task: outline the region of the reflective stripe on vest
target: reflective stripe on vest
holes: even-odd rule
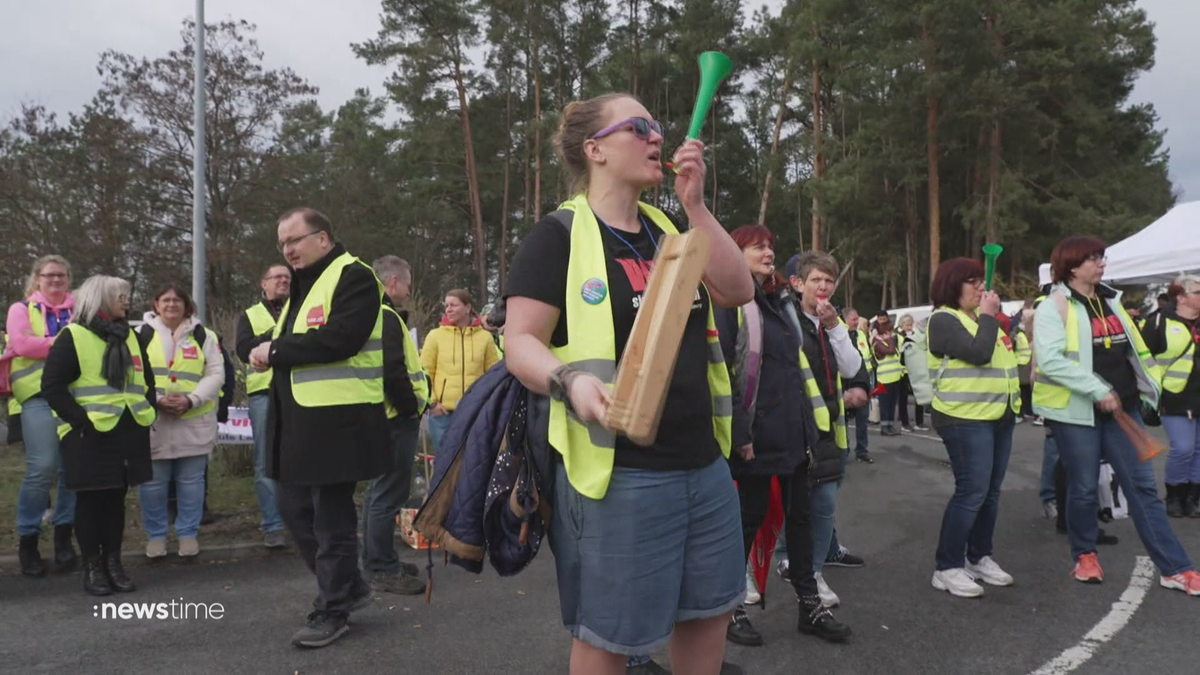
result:
[[[147,392],[140,349],[135,332],[131,330],[126,341],[133,358],[133,365],[126,374],[124,391],[110,387],[102,374],[106,342],[90,330],[77,324],[71,324],[63,329],[71,331],[81,375],[67,387],[75,400],[87,413],[90,421],[98,432],[107,432],[115,428],[125,410],[131,411],[135,422],[142,427],[149,427],[155,419],[155,411],[146,399]],[[57,426],[60,439],[66,436],[73,428],[64,421]]]
[[[146,350],[155,378],[158,398],[164,397],[171,378],[174,377],[180,393],[185,395],[193,392],[203,376],[206,360],[202,346],[197,343],[191,330],[177,343],[171,361],[167,361],[164,352],[163,344],[160,338],[159,331],[155,330]],[[215,401],[209,401],[202,405],[191,409],[181,415],[181,419],[190,419],[199,417],[213,410]],[[206,340],[216,341],[217,337],[213,332],[203,328],[206,332]]]
[[[864,365],[868,372],[874,372],[875,366],[872,357],[868,338],[865,336],[863,331],[856,330],[856,346],[862,357]]]
[[[899,349],[899,339],[897,339],[897,353],[878,360],[877,369],[877,377],[878,381],[884,384],[892,384],[898,382],[903,375],[904,369],[900,360]]]
[[[262,335],[272,330],[277,322],[268,309],[261,302],[245,310],[252,332],[256,336]],[[247,395],[267,390],[271,382],[272,374],[270,368],[260,373],[248,364],[245,366],[246,388]]]
[[[421,364],[418,350],[406,324],[403,319],[391,306],[384,304],[383,311],[389,313],[398,320],[403,335],[405,363],[408,378],[412,386],[417,402],[417,416],[421,415],[427,407],[429,395],[429,384],[428,377]],[[385,410],[389,419],[393,419],[399,415],[398,411],[392,404],[390,400],[385,400]]]
[[[1187,325],[1176,319],[1168,318],[1165,325],[1166,350],[1157,356],[1156,363],[1164,390],[1177,394],[1183,392],[1194,367],[1195,343],[1192,331]]]
[[[1007,407],[1015,413],[1020,413],[1020,388],[1015,354],[1005,346],[1002,332],[998,331],[990,363],[981,367],[947,356],[941,357],[938,372],[930,372],[934,394],[932,404],[935,410],[956,418],[981,421],[993,421],[1003,417]],[[979,324],[962,310],[941,307],[934,312],[953,315],[973,337],[977,332]],[[930,353],[930,364],[938,360]]]
[[[813,407],[816,424],[819,430],[823,432],[829,432],[831,424],[830,415],[827,405],[812,371],[806,355],[801,348],[799,355],[800,366],[805,380],[805,391]],[[837,447],[843,450],[848,449],[848,441],[842,383],[843,382],[839,371],[836,378],[836,397],[838,401],[839,416],[834,426],[834,434]]]
[[[584,195],[580,195],[559,207],[574,212],[573,221],[569,224],[570,254],[566,284],[566,313],[568,317],[568,343],[561,347],[551,347],[551,351],[559,361],[611,383],[616,372],[616,346],[610,294],[604,291],[596,305],[583,300],[582,289],[608,289],[607,265],[598,223]],[[550,406],[549,442],[562,456],[568,480],[579,493],[593,499],[602,499],[606,493],[613,469],[615,435],[596,422],[585,424],[567,413],[564,403],[552,400]],[[723,454],[728,457],[731,443],[732,409],[732,392],[714,321],[710,299],[707,321],[707,338],[709,349],[707,377],[712,401],[714,434]],[[639,210],[666,234],[678,234],[677,230],[669,218],[659,210],[640,202]]]
[[[301,407],[322,407],[358,404],[382,404],[385,398],[383,390],[382,317],[383,288],[377,279],[377,286],[381,307],[369,338],[356,354],[345,360],[327,363],[296,366],[291,369],[290,377],[293,398]],[[318,278],[302,301],[291,332],[298,335],[323,325],[331,313],[333,295],[344,269],[351,264],[364,264],[349,253],[344,253],[331,262]],[[281,312],[281,318],[273,332],[273,339],[282,335],[284,319],[289,315],[290,298]]]
[[[1018,332],[1016,342],[1016,355],[1018,366],[1028,365],[1032,360],[1032,349],[1028,339],[1023,332]]]

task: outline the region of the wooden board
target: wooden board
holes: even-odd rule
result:
[[[640,445],[651,445],[656,437],[668,387],[672,377],[682,337],[709,255],[709,237],[705,231],[690,231],[683,235],[664,235],[620,364],[605,422],[606,427],[624,435]]]

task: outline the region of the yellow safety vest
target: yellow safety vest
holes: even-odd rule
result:
[[[1002,331],[998,332],[991,360],[986,366],[981,367],[947,356],[941,357],[938,371],[931,374],[934,395],[932,405],[935,410],[956,418],[981,421],[993,421],[1004,417],[1006,407],[1016,413],[1020,412],[1021,400],[1016,358],[1004,343]],[[961,310],[941,306],[934,312],[954,315],[973,337],[978,329],[978,323]],[[930,352],[930,364],[937,358]]]
[[[12,359],[10,380],[14,398],[19,403],[23,403],[30,398],[40,393],[42,373],[44,366],[44,360],[34,359],[22,356],[17,356]],[[45,337],[47,333],[45,318],[39,303],[28,301],[27,306],[29,323],[34,337]]]
[[[174,377],[180,393],[185,395],[194,391],[203,376],[206,363],[205,355],[202,347],[190,332],[176,344],[175,352],[170,362],[165,359],[162,342],[156,329],[146,349],[155,378],[157,396],[161,398],[166,395],[171,378]],[[214,409],[214,401],[209,401],[199,407],[194,407],[182,415],[180,419],[189,419],[201,416]],[[202,327],[206,334],[206,340],[212,340],[215,345],[217,338],[214,332]]]
[[[1185,323],[1173,318],[1168,318],[1165,322],[1166,350],[1155,359],[1157,372],[1156,377],[1160,377],[1163,389],[1176,394],[1183,392],[1193,369],[1195,351],[1195,343],[1191,329]]]
[[[831,418],[827,405],[812,371],[806,355],[801,348],[799,355],[800,366],[805,379],[805,389],[813,408],[816,425],[821,432],[830,432]],[[842,383],[840,372],[836,376],[836,395],[839,413],[838,419],[834,425],[834,434],[837,447],[843,450],[848,449],[848,441]],[[835,369],[837,364],[831,364]]]
[[[1015,352],[1018,365],[1022,366],[1030,364],[1032,360],[1032,349],[1028,338],[1023,331],[1019,331],[1015,343]]]
[[[877,367],[877,378],[880,383],[887,384],[892,384],[898,382],[902,377],[904,373],[904,368],[900,359],[900,352],[902,348],[904,337],[896,333],[892,333],[896,340],[897,353],[878,360]]]
[[[138,425],[148,428],[156,418],[155,411],[146,399],[147,387],[140,349],[135,331],[130,330],[126,342],[132,356],[133,363],[126,375],[124,389],[118,390],[110,387],[103,374],[103,364],[106,341],[88,329],[78,324],[70,324],[62,330],[71,332],[81,375],[67,387],[74,399],[87,413],[89,419],[97,431],[106,432],[114,429],[127,408]],[[58,433],[61,440],[73,429],[67,422],[59,422]]]
[[[864,331],[856,330],[856,346],[862,357],[864,365],[868,372],[872,372],[876,369],[872,356],[868,337],[864,333]]]
[[[290,378],[293,398],[301,407],[322,407],[357,404],[382,404],[385,399],[382,380],[383,370],[382,337],[382,308],[383,286],[376,278],[381,307],[369,338],[355,355],[341,361],[296,366],[291,369]],[[332,298],[343,271],[348,265],[363,263],[348,253],[344,253],[331,262],[318,278],[301,302],[292,330],[293,334],[299,335],[323,325],[332,311]],[[274,340],[282,334],[284,322],[289,313],[290,298],[283,308],[273,334]]]
[[[1135,329],[1132,319],[1120,304],[1110,303],[1109,307],[1120,318],[1144,371],[1148,378],[1161,386],[1161,374],[1157,362],[1150,353],[1139,331]],[[1057,409],[1064,409],[1069,405],[1071,391],[1045,375],[1039,366],[1036,370],[1032,396],[1032,401],[1035,406]],[[1065,343],[1064,355],[1069,360],[1080,363],[1080,335],[1076,304],[1074,300],[1067,296],[1065,303],[1067,315],[1063,318],[1065,327]]]
[[[425,410],[428,404],[429,392],[429,384],[428,377],[421,364],[418,349],[402,317],[390,306],[385,303],[382,310],[391,314],[399,321],[401,330],[403,334],[406,370],[417,401],[417,416],[421,415]],[[400,414],[392,404],[390,400],[385,400],[385,409],[388,419],[394,419]]]
[[[268,309],[261,302],[244,311],[250,324],[252,332],[256,337],[271,330],[277,322]],[[271,368],[260,373],[247,363],[245,372],[246,382],[246,391],[248,395],[264,391],[269,388],[272,377]]]
[[[616,372],[616,344],[604,248],[598,224],[585,195],[579,195],[559,208],[574,211],[574,222],[570,230],[570,256],[567,275],[566,314],[570,319],[568,323],[568,343],[561,347],[550,347],[558,361],[594,375],[606,382],[612,382]],[[597,422],[585,424],[569,414],[562,402],[552,400],[550,408],[549,442],[562,456],[568,479],[579,493],[593,499],[602,499],[606,493],[613,469],[615,435]],[[707,338],[710,351],[707,376],[712,401],[714,434],[723,454],[728,457],[730,451],[732,422],[732,392],[727,370],[719,342],[710,302],[707,320]],[[671,220],[661,211],[645,203],[639,203],[639,209],[666,234],[678,234]]]

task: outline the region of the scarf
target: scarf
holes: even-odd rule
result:
[[[118,391],[124,391],[126,377],[133,365],[133,359],[126,342],[131,329],[125,319],[114,321],[97,313],[85,326],[106,342],[101,371],[109,386]]]

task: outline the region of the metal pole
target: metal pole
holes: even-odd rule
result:
[[[193,266],[192,292],[197,310],[197,315],[202,322],[207,322],[206,307],[206,184],[205,112],[206,100],[205,82],[204,15],[204,0],[196,0],[194,72],[195,81],[194,96],[194,150],[193,173]]]

